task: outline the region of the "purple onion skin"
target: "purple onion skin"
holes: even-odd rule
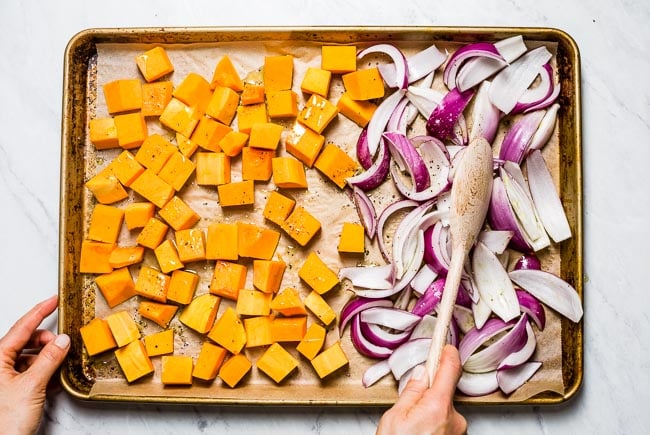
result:
[[[514,266],[514,270],[531,270],[529,269],[537,270],[541,270],[541,263],[537,257],[537,256],[532,253],[524,254],[517,260]]]
[[[521,289],[515,288],[516,294],[522,312],[527,314],[531,320],[535,323],[539,330],[544,330],[546,321],[545,310],[543,305],[531,294]]]
[[[430,116],[426,124],[427,133],[432,136],[442,140],[447,140],[452,138],[454,133],[454,127],[460,115],[474,95],[475,90],[471,89],[461,92],[455,87],[446,95],[438,106],[434,110]]]
[[[441,300],[445,282],[445,278],[441,279],[438,279],[431,283],[422,296],[412,308],[411,312],[421,317],[432,313],[436,308]]]
[[[373,159],[371,154],[369,150],[367,136],[368,134],[367,127],[364,127],[361,132],[358,139],[356,149],[357,155],[357,159],[365,171],[373,165]]]

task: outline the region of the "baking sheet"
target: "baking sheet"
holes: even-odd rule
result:
[[[261,66],[265,55],[290,53],[294,55],[294,87],[300,97],[299,80],[307,66],[318,66],[322,42],[368,44],[391,40],[407,52],[424,48],[434,42],[439,48],[453,50],[463,38],[494,39],[520,34],[533,44],[543,40],[556,55],[563,90],[559,129],[543,153],[551,162],[575,236],[570,242],[546,253],[543,259],[546,269],[562,275],[581,292],[581,247],[579,123],[579,68],[576,48],[564,33],[550,30],[500,29],[338,29],[264,29],[256,31],[232,29],[104,30],[87,31],[73,39],[67,51],[62,156],[61,248],[62,252],[61,295],[68,303],[61,307],[61,329],[73,336],[73,350],[62,375],[66,389],[79,397],[104,400],[196,402],[241,404],[245,403],[350,405],[354,404],[389,405],[397,398],[394,382],[388,377],[367,390],[360,385],[361,374],[372,361],[357,355],[345,333],[342,343],[351,363],[348,369],[322,382],[291,346],[289,350],[303,362],[297,371],[279,387],[255,369],[238,388],[231,389],[217,381],[211,385],[196,384],[189,388],[163,388],[157,375],[128,386],[112,357],[88,358],[82,351],[77,328],[96,315],[104,316],[109,311],[90,277],[76,273],[80,239],[70,234],[85,234],[93,200],[81,183],[102,168],[118,151],[96,153],[87,138],[86,122],[94,116],[107,116],[100,85],[114,79],[139,76],[132,57],[155,44],[164,44],[176,69],[171,78],[176,85],[191,70],[209,79],[217,59],[227,52],[242,75]],[[459,403],[556,403],[570,397],[580,384],[582,369],[581,325],[570,325],[548,310],[549,326],[537,337],[540,342],[538,358],[544,361],[543,369],[523,388],[507,398],[500,393],[480,398],[456,397]],[[366,258],[340,257],[336,250],[336,241],[341,222],[358,220],[353,205],[346,196],[313,169],[308,173],[309,191],[291,192],[297,201],[326,224],[320,236],[309,248],[317,251],[334,268],[355,264],[381,263],[375,246]],[[263,222],[258,209],[273,185],[256,185],[256,211],[243,210],[223,215],[217,203],[215,190],[194,186],[181,195],[202,217],[199,227],[225,219]],[[295,248],[284,235],[277,252],[289,265],[282,287],[291,285],[306,291],[295,273],[307,253]],[[340,115],[337,121],[326,130],[326,137],[353,155],[359,128]],[[177,332],[176,353],[196,356],[201,338],[174,320],[172,326]],[[202,276],[196,294],[207,293],[212,263],[205,262],[191,265]],[[327,298],[337,312],[352,294],[343,288]],[[372,197],[379,209],[393,197],[386,191]],[[333,83],[330,99],[335,102],[343,87],[338,80]],[[141,322],[143,335],[160,330],[149,322]],[[123,229],[119,242],[126,244],[137,235]],[[134,299],[118,307],[134,312],[138,302]],[[252,362],[260,355],[261,350],[247,350]],[[328,335],[329,344],[339,338],[334,328]],[[148,254],[144,264],[156,263],[154,257]],[[157,122],[150,122],[150,133],[156,132]],[[237,158],[233,163],[233,175],[237,174]],[[381,59],[367,58],[363,62],[375,62]],[[229,302],[222,300],[221,313]],[[76,98],[81,105],[68,105]]]

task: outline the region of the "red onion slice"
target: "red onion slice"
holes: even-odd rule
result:
[[[540,83],[526,90],[510,113],[513,114],[532,111],[532,108],[537,107],[542,103],[547,102],[550,97],[555,94],[556,89],[553,76],[553,70],[550,63],[545,63],[540,69],[538,76],[541,78]],[[550,105],[553,101],[549,101],[546,105]],[[558,92],[553,99],[557,98]]]
[[[398,348],[394,350],[392,354],[388,357],[388,362],[394,377],[398,380],[410,369],[426,361],[428,355],[431,339],[429,338],[419,338],[410,340]]]
[[[540,219],[548,235],[557,243],[565,240],[571,237],[571,230],[560,198],[557,192],[551,175],[542,156],[540,150],[535,150],[526,158],[526,165],[529,185],[532,198]]]
[[[404,89],[408,86],[409,80],[408,68],[406,58],[400,49],[393,45],[389,44],[376,44],[362,50],[357,54],[357,58],[360,59],[371,53],[382,53],[388,55],[392,60],[394,69],[394,73],[390,77],[382,76],[388,87]]]
[[[410,336],[410,331],[390,332],[384,329],[378,324],[364,322],[360,317],[360,329],[367,340],[374,344],[391,349],[395,349],[408,340]]]
[[[357,175],[347,178],[346,181],[349,185],[357,187],[365,191],[371,190],[379,186],[386,178],[389,172],[390,160],[390,154],[382,138],[378,146],[378,153],[375,160],[372,163],[365,171]]]
[[[373,165],[373,157],[370,153],[368,146],[368,131],[366,125],[361,131],[357,140],[356,151],[357,159],[365,171]]]
[[[472,267],[474,279],[481,299],[485,301],[492,311],[503,320],[506,322],[518,316],[520,312],[519,305],[514,288],[508,274],[499,260],[483,243],[479,242],[474,248],[472,258]]]
[[[411,310],[412,313],[421,317],[433,313],[438,305],[441,299],[444,287],[445,279],[441,278],[431,283],[422,296],[417,301]]]
[[[449,227],[443,225],[441,221],[425,231],[425,254],[424,258],[428,265],[441,276],[446,276],[450,262],[450,257],[447,248]]]
[[[471,307],[477,329],[482,329],[490,317],[492,313],[492,311],[485,301],[485,300],[479,297],[477,301],[472,303]]]
[[[461,92],[455,88],[448,92],[437,107],[433,111],[427,121],[426,128],[429,134],[441,140],[448,140],[454,137],[454,129],[461,114],[474,95],[475,91],[471,89]]]
[[[579,322],[583,315],[583,310],[580,297],[575,289],[568,283],[557,276],[548,272],[531,269],[527,270],[514,270],[509,273],[510,278],[518,285],[545,304],[573,322]]]
[[[376,109],[367,126],[367,138],[368,150],[371,156],[374,156],[377,152],[380,140],[387,124],[395,109],[405,95],[405,90],[400,89],[400,90],[394,92],[383,100]]]
[[[535,351],[537,342],[534,332],[529,322],[527,320],[525,329],[526,333],[526,341],[522,348],[519,350],[510,354],[500,362],[497,368],[498,370],[507,369],[518,366],[528,361]]]
[[[542,364],[541,362],[530,362],[508,369],[498,370],[496,374],[497,382],[500,389],[507,395],[518,389],[531,378],[538,371]]]
[[[411,183],[410,187],[404,183],[403,178],[396,165],[391,165],[390,172],[396,187],[407,198],[417,201],[427,201],[436,197],[449,189],[450,185],[449,177],[450,165],[446,151],[441,150],[437,143],[432,141],[423,142],[419,147],[420,153],[425,162],[429,179],[429,187],[423,190],[418,192]]]
[[[549,140],[555,128],[557,118],[557,114],[560,107],[559,104],[554,104],[547,110],[535,133],[531,139],[528,148],[529,153],[534,150],[541,149]]]
[[[394,278],[392,265],[382,265],[380,266],[366,266],[346,267],[339,270],[338,276],[340,280],[346,279],[350,280],[353,286],[356,287],[378,289],[387,289],[392,288]]]
[[[419,112],[425,119],[429,119],[433,111],[442,100],[444,98],[444,94],[433,89],[419,86],[410,86],[407,91],[406,96],[411,103],[417,108]]]
[[[371,323],[383,326],[392,329],[400,331],[405,331],[412,328],[419,322],[421,317],[407,311],[394,308],[380,307],[373,307],[363,310],[360,314],[360,320],[363,322]]]
[[[536,325],[540,331],[544,329],[546,319],[544,307],[534,296],[525,291],[516,289],[515,291],[519,302],[521,312],[527,314],[529,317]]]
[[[341,311],[339,322],[339,336],[342,336],[345,328],[352,318],[362,311],[372,307],[392,307],[392,303],[390,300],[378,299],[369,299],[357,297],[347,302]]]
[[[522,35],[517,35],[512,37],[511,37],[495,42],[494,45],[503,58],[509,63],[513,62],[527,51],[527,47],[524,42]]]
[[[450,90],[456,88],[457,84],[457,75],[463,63],[471,59],[478,58],[485,58],[490,59],[502,68],[506,66],[507,62],[503,58],[494,45],[494,44],[486,42],[478,42],[465,45],[454,52],[450,58],[445,68],[443,75],[443,80],[445,84]],[[478,66],[484,74],[478,74],[483,77],[478,79],[477,83],[493,74],[496,70],[487,71],[479,64]]]
[[[515,325],[515,321],[505,322],[497,318],[491,318],[485,323],[481,329],[477,329],[478,327],[467,332],[461,341],[458,348],[461,362],[464,365],[468,358],[480,347],[487,341],[501,332],[511,329]]]
[[[486,246],[489,250],[495,254],[501,254],[504,252],[513,236],[514,232],[510,230],[506,231],[492,230],[484,230],[479,233],[478,240]]]
[[[352,190],[353,194],[353,201],[357,210],[357,212],[364,227],[366,233],[371,241],[374,237],[376,232],[377,218],[375,209],[373,204],[369,197],[365,193],[365,192],[356,186],[353,186]]]
[[[401,171],[405,171],[411,179],[413,189],[417,192],[419,192],[429,187],[430,179],[426,164],[423,159],[406,135],[400,132],[387,132],[382,135],[387,141],[389,150],[394,160]]]
[[[360,327],[360,322],[359,315],[355,315],[351,321],[351,330],[350,334],[351,340],[355,348],[360,353],[371,358],[382,359],[388,358],[393,352],[393,350],[385,347],[376,345],[368,340],[363,334]]]
[[[470,141],[478,137],[482,137],[491,144],[494,140],[498,129],[501,116],[501,112],[491,102],[489,98],[489,91],[490,81],[483,81],[479,87],[473,102],[471,114],[471,128],[469,137]]]
[[[407,58],[408,83],[412,83],[426,76],[434,71],[444,63],[447,58],[447,54],[441,52],[435,45],[431,46]],[[390,83],[397,83],[396,77],[396,69],[394,64],[383,64],[378,67],[385,82]]]
[[[472,310],[469,308],[459,305],[455,305],[454,310],[452,314],[454,319],[460,330],[464,334],[476,327]]]
[[[509,160],[521,164],[528,150],[529,144],[545,115],[544,111],[536,111],[523,116],[508,130],[504,138],[499,151],[499,158],[503,160]]]
[[[378,219],[377,228],[378,247],[385,260],[389,263],[393,261],[388,253],[384,237],[384,227],[389,218],[399,211],[408,208],[417,207],[419,203],[412,200],[401,200],[387,206],[380,214]]]
[[[515,270],[524,269],[532,269],[541,270],[541,263],[537,257],[534,253],[528,253],[526,254],[522,254],[519,258],[515,263],[514,268]]]
[[[427,264],[423,264],[420,269],[413,279],[410,283],[410,287],[419,295],[422,295],[433,281],[437,278],[437,274],[432,267]],[[426,239],[425,241],[425,253],[426,251]],[[426,232],[425,235],[426,238]]]
[[[498,389],[499,387],[497,380],[497,370],[484,373],[471,373],[463,371],[461,376],[457,385],[458,390],[464,394],[471,397],[483,396],[492,393]]]
[[[518,222],[507,195],[503,181],[497,176],[493,181],[491,198],[488,213],[488,222],[491,228],[498,230],[509,230],[514,232],[511,241],[512,246],[521,251],[529,251],[531,247],[523,235],[523,230]]]
[[[387,359],[384,359],[375,363],[366,369],[362,377],[362,382],[363,386],[367,388],[373,385],[387,375],[391,373],[390,367]]]

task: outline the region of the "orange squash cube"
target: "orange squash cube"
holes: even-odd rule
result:
[[[214,91],[206,109],[206,114],[226,125],[230,125],[236,113],[239,102],[239,96],[235,91],[228,87],[221,86],[217,86]]]
[[[176,150],[176,148],[160,134],[152,134],[145,139],[137,153],[135,155],[135,159],[143,166],[158,174],[169,159]]]
[[[343,350],[339,341],[338,341],[311,360],[312,365],[320,378],[322,379],[347,365],[349,361]]]
[[[210,285],[210,293],[224,297],[233,300],[237,300],[239,295],[240,290],[244,288],[246,280],[247,269],[245,265],[232,262],[218,260],[216,261]]]
[[[152,334],[148,335],[143,338],[146,351],[148,356],[150,357],[174,353],[174,332],[172,328]]]
[[[176,231],[178,231],[190,228],[200,220],[200,216],[193,210],[182,200],[178,196],[174,196],[171,200],[166,203],[159,211],[159,215]]]
[[[344,222],[338,246],[337,248],[339,252],[346,253],[363,254],[365,251],[365,232],[364,227],[360,224]]]
[[[135,322],[128,311],[119,311],[108,315],[105,319],[118,346],[118,347],[122,347],[140,338],[140,332]]]
[[[291,89],[293,76],[293,56],[289,55],[279,55],[275,56],[266,56],[264,62],[263,71],[263,80],[266,92],[268,93],[274,91]]]
[[[271,302],[270,308],[275,311],[287,317],[307,315],[307,312],[298,292],[295,288],[287,287],[274,297],[274,298]]]
[[[171,81],[159,81],[161,82],[147,83],[142,84],[142,113],[144,117],[160,116],[162,115],[166,106],[168,105],[172,98],[173,84]]]
[[[153,373],[154,369],[153,365],[148,355],[147,355],[145,347],[142,341],[137,340],[130,343],[126,346],[115,351],[115,356],[128,382],[130,383],[136,380]]]
[[[172,273],[167,294],[167,300],[173,302],[184,305],[189,304],[194,296],[199,280],[198,274],[182,270],[174,270]]]
[[[240,99],[241,105],[250,105],[255,104],[264,103],[265,99],[265,90],[263,84],[249,83],[244,83],[243,90]]]
[[[128,204],[125,208],[125,214],[124,214],[126,226],[130,230],[137,228],[143,228],[154,215],[155,211],[155,205],[149,202],[137,202]]]
[[[204,260],[206,259],[205,248],[205,237],[203,231],[199,229],[187,229],[185,230],[176,231],[175,235],[176,245],[180,260],[184,263],[194,262]]]
[[[155,255],[162,272],[166,274],[184,267],[184,265],[180,259],[176,248],[173,242],[169,239],[164,241],[157,247],[154,250]]]
[[[204,149],[215,152],[220,152],[221,150],[218,144],[232,129],[231,127],[218,121],[204,115],[200,120],[196,128],[192,134],[191,139],[194,142]]]
[[[141,109],[142,103],[141,82],[137,79],[121,79],[106,83],[103,87],[103,91],[108,111],[111,114],[132,111]]]
[[[148,83],[156,80],[167,74],[172,73],[174,69],[165,49],[163,47],[157,46],[135,57],[136,64],[144,78]]]
[[[208,338],[226,349],[233,354],[239,354],[243,348],[247,341],[245,328],[242,322],[233,308],[229,306],[217,320],[208,334]]]
[[[303,338],[296,347],[296,350],[311,361],[321,350],[324,344],[326,336],[326,329],[317,323],[312,323],[307,330]]]
[[[115,348],[118,346],[113,337],[107,322],[104,320],[99,318],[95,318],[80,328],[80,333],[85,347],[89,355],[93,356]]]
[[[134,282],[127,267],[122,267],[107,274],[103,274],[95,278],[95,281],[108,305],[112,308],[122,303],[136,295]]]
[[[165,107],[159,119],[162,125],[188,138],[191,136],[199,121],[202,115],[197,108],[189,106],[173,97]]]
[[[233,130],[229,132],[219,141],[218,146],[227,156],[232,157],[239,155],[249,139],[249,135],[245,133]]]
[[[279,241],[280,236],[279,232],[252,224],[237,222],[238,230],[238,242],[239,256],[257,259],[269,260],[273,257]]]
[[[90,226],[88,232],[88,239],[108,243],[114,244],[117,240],[122,224],[124,216],[124,210],[112,206],[100,204],[96,204],[91,215]]]
[[[114,120],[117,131],[119,146],[125,149],[130,149],[139,147],[148,136],[148,128],[144,117],[141,112],[135,112],[115,116]]]
[[[275,151],[248,147],[244,147],[242,150],[242,177],[244,180],[267,181],[271,178],[273,172],[272,165],[272,160],[275,155]]]
[[[311,252],[303,264],[298,273],[299,277],[312,289],[321,295],[327,293],[336,286],[339,282],[337,274],[327,266],[315,252]]]
[[[302,91],[309,94],[316,94],[326,98],[328,94],[331,80],[332,72],[324,69],[309,67],[306,71],[300,86]]]
[[[193,161],[176,150],[170,157],[158,174],[161,179],[171,186],[177,191],[181,190],[194,171],[196,167]]]
[[[184,308],[179,317],[180,322],[199,333],[204,334],[212,329],[221,301],[219,297],[209,293],[206,293],[196,297]]]
[[[212,95],[212,91],[210,85],[203,77],[196,73],[192,72],[185,76],[181,83],[173,91],[173,97],[179,100],[188,106],[195,108],[201,117],[205,113],[205,109]]]
[[[172,319],[178,310],[178,306],[148,301],[141,301],[138,308],[138,312],[141,317],[148,319],[154,322],[162,328],[167,328]]]
[[[287,197],[276,191],[271,191],[268,198],[263,211],[263,215],[265,218],[278,225],[282,225],[293,209],[295,205],[295,200]]]
[[[144,172],[145,168],[139,164],[131,152],[126,150],[121,153],[110,163],[109,167],[112,172],[124,186],[130,186],[136,178],[137,178]]]
[[[267,93],[267,106],[268,116],[271,118],[287,118],[296,117],[298,113],[297,99],[297,95],[294,91],[287,89],[288,90],[272,91]]]
[[[319,221],[304,208],[300,206],[294,208],[290,215],[287,218],[281,225],[281,228],[294,240],[302,246],[306,246],[316,235],[321,230],[321,225]]]
[[[250,205],[254,204],[254,184],[253,180],[246,180],[239,182],[234,182],[223,184],[217,186],[220,207],[224,207]]]
[[[354,122],[359,126],[363,128],[367,126],[374,113],[378,106],[370,101],[353,100],[347,92],[342,94],[337,103],[337,107],[340,113]]]
[[[262,260],[254,260],[253,265],[253,283],[254,287],[265,293],[275,293],[279,290],[286,267],[286,263],[282,261]]]
[[[208,226],[206,248],[206,259],[211,260],[238,260],[238,242],[237,227],[235,224],[221,223],[215,223]]]
[[[272,161],[273,181],[276,186],[282,188],[307,188],[307,181],[304,167],[302,162],[292,157],[274,157]]]
[[[224,55],[217,63],[214,71],[210,85],[212,89],[213,89],[219,86],[227,87],[236,92],[240,92],[244,89],[244,85],[231,60],[228,55]]]
[[[286,140],[286,149],[287,151],[306,165],[311,168],[319,154],[324,144],[325,137],[304,126],[299,123],[295,123]]]
[[[192,379],[193,361],[191,356],[186,356],[168,355],[162,357],[161,382],[165,385],[192,385]]]
[[[143,260],[144,254],[144,248],[141,246],[131,246],[127,247],[118,247],[114,248],[109,257],[109,261],[110,265],[114,268],[124,268],[131,265],[139,263]]]
[[[271,150],[276,150],[280,141],[283,129],[283,128],[280,124],[268,123],[259,123],[252,125],[249,138],[249,147],[266,149]]]
[[[247,340],[246,343],[246,348],[250,348],[262,346],[267,346],[273,343],[271,331],[270,327],[271,321],[270,317],[266,316],[262,316],[260,317],[251,317],[243,320]]]
[[[271,320],[271,331],[273,342],[299,342],[305,337],[306,330],[307,316],[301,316],[299,317],[277,317]]]
[[[265,102],[256,104],[240,105],[237,109],[237,120],[238,130],[245,133],[249,134],[253,125],[268,122],[268,116]]]
[[[152,216],[147,222],[135,241],[140,245],[152,249],[157,248],[165,237],[169,227],[164,223]]]
[[[252,364],[244,354],[236,354],[229,358],[221,367],[219,371],[219,378],[230,387],[233,389],[250,370],[252,366]]]
[[[325,146],[313,166],[343,190],[346,184],[346,179],[354,175],[359,170],[359,166],[355,160],[350,157],[347,153],[337,146],[330,143]]]
[[[262,292],[257,290],[245,289],[240,289],[236,305],[236,311],[239,316],[268,316],[270,313],[270,303],[272,298],[272,294]]]
[[[158,302],[165,303],[167,299],[167,293],[170,281],[170,277],[157,270],[147,266],[142,266],[135,284],[135,290],[138,295]]]
[[[115,245],[111,243],[98,242],[89,240],[83,240],[81,246],[79,272],[82,273],[109,273],[113,271],[113,267],[111,266],[109,261],[110,255]]]
[[[333,323],[336,318],[336,313],[324,299],[315,291],[311,291],[304,301],[305,305],[326,327]]]
[[[172,186],[163,181],[154,171],[147,169],[137,178],[133,182],[130,187],[137,193],[158,207],[162,207],[173,197],[175,192]]]
[[[108,167],[107,170],[105,170],[96,175],[86,182],[85,185],[92,193],[98,202],[104,204],[111,204],[127,198],[128,194],[119,181]]]
[[[201,185],[218,186],[218,185],[230,183],[231,177],[231,170],[230,157],[223,153],[209,153],[199,152],[196,156],[196,184]]]
[[[114,118],[111,117],[107,118],[96,118],[89,121],[89,134],[90,140],[97,150],[101,150],[119,147],[117,132],[117,129],[115,125]]]
[[[292,372],[298,367],[298,361],[278,343],[273,343],[258,360],[256,364],[258,368],[277,383],[281,382]]]
[[[223,347],[215,345],[207,341],[202,344],[201,349],[192,373],[192,377],[206,381],[210,381],[215,379],[220,368],[228,352]]]
[[[357,51],[356,46],[346,45],[324,45],[321,49],[321,68],[334,73],[345,73],[357,70]]]
[[[342,75],[343,83],[347,93],[352,100],[361,100],[363,101],[382,98],[384,95],[384,83],[377,67],[373,67],[359,70]]]
[[[182,134],[177,132],[176,135],[176,142],[179,150],[185,157],[190,158],[195,153],[198,148],[198,144],[192,141],[187,137],[183,136]]]
[[[307,127],[320,134],[330,123],[334,119],[338,113],[338,108],[333,104],[321,96],[313,93],[312,95],[298,115],[297,120]]]

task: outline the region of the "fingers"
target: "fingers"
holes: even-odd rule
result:
[[[428,377],[424,365],[418,365],[413,370],[413,375],[401,393],[397,401],[393,407],[396,411],[402,409],[407,410],[411,408],[419,401],[423,394],[428,388]]]
[[[35,349],[40,349],[51,341],[55,339],[56,335],[49,330],[40,330],[35,331],[30,338],[24,347],[24,350]]]
[[[453,345],[446,345],[443,349],[441,356],[440,363],[432,385],[430,394],[436,396],[445,401],[452,401],[456,388],[458,382],[462,373],[462,368],[458,351]]]
[[[12,363],[29,342],[35,332],[42,321],[56,309],[58,301],[58,296],[53,296],[36,305],[27,313],[17,321],[0,341],[0,352],[3,363],[7,364]]]
[[[60,334],[53,340],[46,345],[42,349],[25,373],[29,376],[36,386],[44,391],[50,379],[64,360],[70,346],[70,339],[68,335],[64,334]]]

